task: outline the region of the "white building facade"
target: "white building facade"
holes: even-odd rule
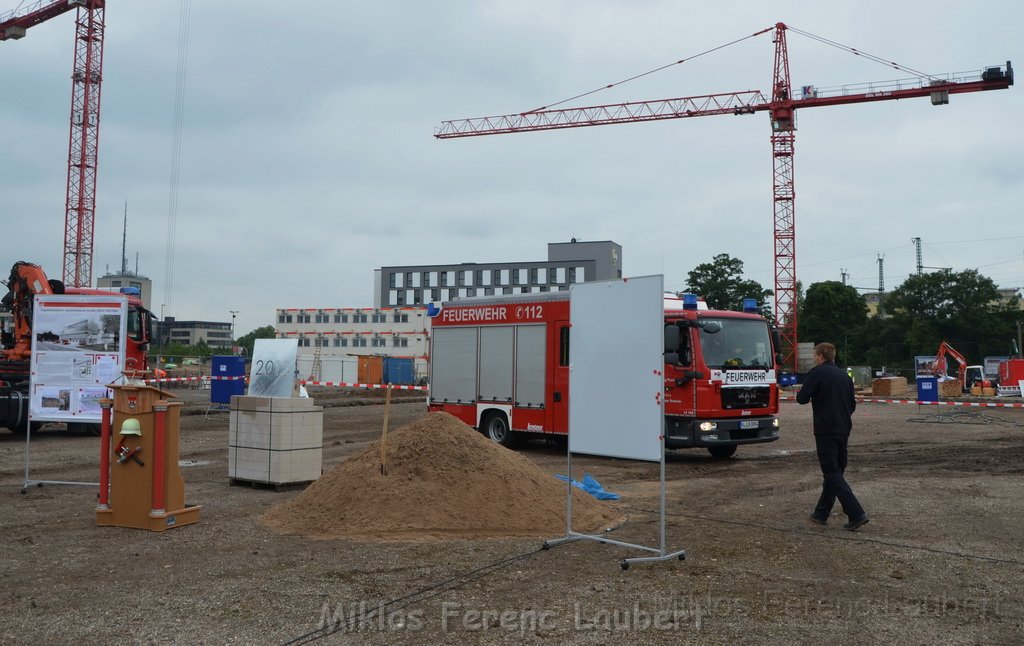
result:
[[[376,308],[277,308],[275,330],[277,338],[294,338],[298,340],[298,361],[299,377],[307,380],[347,383],[359,383],[359,357],[370,355],[412,359],[417,380],[426,377],[429,347],[430,320],[424,307],[383,307]]]

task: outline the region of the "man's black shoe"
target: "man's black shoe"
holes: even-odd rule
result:
[[[844,524],[843,527],[845,530],[852,531],[857,529],[863,526],[869,522],[869,518],[865,515],[860,518],[849,522]]]
[[[812,512],[809,516],[810,521],[818,525],[825,526],[827,525],[827,519],[823,519],[816,516]]]

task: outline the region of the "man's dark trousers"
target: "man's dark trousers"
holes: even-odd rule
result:
[[[864,517],[866,513],[843,476],[847,465],[847,447],[849,435],[843,434],[822,434],[815,436],[817,455],[824,478],[822,492],[813,514],[820,519],[826,520],[829,516],[837,497],[851,522]]]

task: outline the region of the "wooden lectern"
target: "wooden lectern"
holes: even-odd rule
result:
[[[179,422],[181,403],[166,401],[171,394],[147,385],[130,383],[109,386],[114,392],[114,399],[101,399],[102,417],[100,483],[99,503],[96,510],[96,525],[126,527],[160,531],[198,522],[201,506],[185,506],[184,485],[179,466]]]

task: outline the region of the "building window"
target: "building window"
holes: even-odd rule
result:
[[[367,323],[368,319],[367,315],[364,313],[358,313],[353,315],[352,320],[353,323]]]
[[[403,337],[395,336],[393,339],[393,347],[408,347],[408,339]]]
[[[315,314],[315,323],[330,323],[330,315],[326,314]]]
[[[352,342],[352,347],[367,347],[367,339],[364,337],[353,337]]]
[[[460,270],[458,273],[458,287],[464,287],[466,284],[468,271],[464,270]]]
[[[372,315],[372,323],[385,323],[387,320],[387,316],[383,313],[377,312]]]
[[[372,347],[386,347],[386,339],[378,336],[374,336],[371,342]]]
[[[393,272],[388,275],[389,284],[388,282],[389,288],[397,288],[397,275]]]
[[[310,345],[310,339],[308,338],[300,338],[298,341],[298,346],[301,347],[309,347]]]
[[[307,324],[311,322],[311,317],[307,314],[300,314],[295,318],[297,318],[296,322],[300,324],[306,323]]]
[[[395,312],[393,315],[393,322],[398,323],[407,323],[409,319],[407,313],[403,313]]]

